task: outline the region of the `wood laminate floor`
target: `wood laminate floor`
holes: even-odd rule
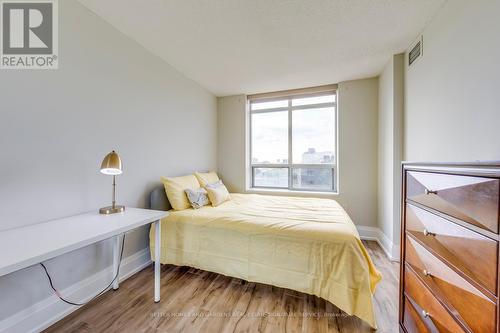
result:
[[[161,291],[162,299],[157,305],[153,301],[153,268],[149,267],[131,277],[122,283],[117,291],[109,291],[99,298],[78,310],[49,328],[44,332],[118,332],[122,333],[155,332],[339,332],[372,332],[370,328],[356,317],[348,316],[330,303],[319,298],[290,290],[256,283],[251,283],[217,274],[186,267],[162,265]],[[390,262],[376,242],[364,241],[372,259],[383,275],[383,279],[377,288],[375,296],[375,308],[379,333],[398,332],[397,318],[398,308],[398,264]]]

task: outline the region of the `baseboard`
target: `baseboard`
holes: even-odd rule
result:
[[[361,239],[370,240],[376,241],[380,246],[391,261],[399,262],[400,251],[399,250],[400,247],[392,242],[389,237],[382,232],[379,228],[375,227],[357,225],[358,232]]]
[[[40,332],[79,308],[79,307],[69,305],[61,301],[54,295],[53,295],[1,321],[0,322],[0,333],[21,332]],[[87,301],[109,283],[112,277],[112,267],[109,267],[61,291],[67,298],[76,300]],[[130,256],[123,259],[120,269],[120,282],[124,280],[151,264],[149,248],[146,248]]]

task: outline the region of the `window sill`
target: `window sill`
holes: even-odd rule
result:
[[[258,194],[267,194],[278,195],[291,196],[295,195],[297,196],[320,197],[330,197],[339,195],[338,190],[337,192],[315,191],[307,191],[295,190],[279,189],[257,188],[247,188],[245,193]]]

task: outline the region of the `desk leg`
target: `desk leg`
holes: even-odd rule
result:
[[[118,235],[114,237],[113,242],[113,278],[117,275],[120,263],[121,240],[122,235]],[[117,277],[115,281],[113,283],[113,289],[116,290],[119,288],[119,277]]]
[[[155,226],[155,273],[154,284],[155,282],[154,291],[154,300],[157,304],[160,300],[160,279],[161,265],[160,261],[161,255],[161,224],[159,219],[158,221],[154,222]]]

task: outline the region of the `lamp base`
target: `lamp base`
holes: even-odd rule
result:
[[[125,211],[125,206],[115,205],[114,207],[112,206],[104,207],[99,209],[99,213],[102,214],[106,214],[106,215],[118,213]]]

